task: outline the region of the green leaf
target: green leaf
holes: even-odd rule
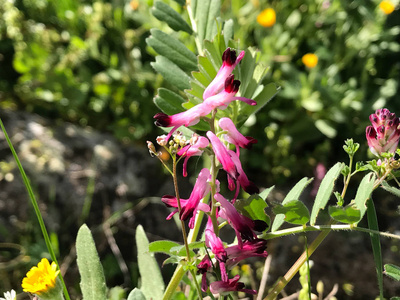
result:
[[[336,179],[340,174],[342,168],[343,168],[344,164],[338,162],[329,170],[323,179],[317,193],[311,214],[311,219],[310,224],[315,226],[316,219],[318,214],[321,209],[324,209],[332,193]]]
[[[400,197],[400,190],[396,188],[391,186],[385,181],[383,181],[381,187],[385,190],[389,192],[398,197]]]
[[[230,40],[234,38],[234,22],[231,18],[224,23],[223,32],[224,39],[225,43],[225,45],[228,45],[229,41]]]
[[[390,300],[400,300],[400,297],[391,297]]]
[[[164,56],[177,65],[182,69],[186,71],[194,71],[198,69],[197,64],[197,59],[195,54],[191,51],[181,42],[170,35],[163,32],[157,29],[150,29],[151,36],[146,39],[146,43],[154,49],[160,55]]]
[[[306,177],[302,179],[289,191],[282,203],[282,205],[284,205],[289,202],[293,200],[299,199],[303,191],[313,179],[309,179]],[[272,225],[271,231],[274,232],[278,230],[283,223],[285,218],[285,216],[281,214],[276,216]]]
[[[370,236],[375,264],[377,275],[378,285],[380,293],[380,299],[383,299],[383,266],[381,248],[380,237],[378,234],[370,233]],[[379,231],[379,227],[376,213],[374,203],[371,197],[367,202],[367,212],[368,226],[370,230]]]
[[[206,39],[210,40],[213,38],[213,34],[217,25],[216,20],[220,13],[221,7],[220,0],[204,0],[199,3],[195,3],[195,8],[193,9],[195,13],[195,19],[197,23],[197,29],[198,37],[201,42]]]
[[[278,204],[273,208],[273,212],[278,216],[281,215],[284,217],[284,221],[285,221],[292,224],[302,225],[306,224],[309,220],[310,216],[309,212],[307,208],[301,201],[297,200],[292,200],[283,205],[279,204]]]
[[[180,5],[183,6],[186,4],[186,0],[173,0],[176,2]]]
[[[142,293],[140,289],[136,288],[134,289],[130,292],[128,297],[127,300],[146,300],[146,298],[143,293]]]
[[[281,87],[277,87],[274,83],[270,83],[265,86],[261,85],[262,90],[257,96],[253,98],[257,103],[257,105],[253,106],[249,105],[245,103],[240,103],[240,109],[238,117],[238,127],[239,127],[247,120],[249,116],[256,113],[261,109],[277,94]]]
[[[368,173],[370,174],[365,175],[358,188],[357,193],[355,198],[355,202],[356,206],[360,212],[360,219],[355,222],[359,222],[363,217],[367,209],[366,205],[365,204],[366,202],[370,197],[374,187],[375,179],[376,179],[374,173]]]
[[[191,28],[186,21],[182,18],[180,14],[178,13],[168,5],[165,3],[161,1],[156,1],[153,8],[151,9],[152,13],[158,20],[163,21],[167,23],[169,27],[176,31],[182,30],[190,34],[192,33],[192,29]]]
[[[84,300],[91,300],[106,299],[106,284],[102,266],[90,231],[86,224],[85,224],[80,227],[77,236],[76,246],[77,256],[77,263],[81,278],[81,282],[80,284]]]
[[[337,206],[330,206],[329,209],[329,213],[331,217],[337,221],[348,224],[352,224],[358,222],[360,219],[361,214],[359,209],[355,208],[352,206],[343,207]]]
[[[156,241],[149,244],[149,251],[152,252],[159,252],[168,254],[172,254],[171,252],[171,248],[181,246],[181,245],[175,242],[167,240],[164,240],[160,241]]]
[[[267,188],[262,191],[259,195],[265,202],[269,194],[274,188],[274,186],[269,187],[271,188]]]
[[[164,282],[159,268],[157,262],[154,257],[154,254],[149,252],[149,242],[143,228],[140,224],[136,229],[136,242],[138,257],[138,262],[139,272],[141,276],[141,284],[140,291],[145,295],[146,299],[162,299],[163,294],[164,290]]]
[[[188,89],[190,88],[190,77],[181,69],[175,64],[165,57],[163,56],[156,56],[156,62],[151,62],[151,66],[159,73],[164,77],[164,79],[181,90]]]
[[[384,274],[397,281],[400,281],[400,267],[397,266],[392,264],[385,264],[384,266],[385,272],[384,270]]]
[[[183,111],[184,111],[182,104],[186,102],[186,100],[176,93],[167,89],[163,88],[159,88],[158,93],[153,100],[156,105],[160,110],[169,115],[171,115],[179,113]]]
[[[269,207],[268,206],[264,199],[258,195],[251,195],[248,199],[244,200],[237,200],[235,204],[235,207],[245,215],[253,220],[261,220],[267,223],[269,228],[271,222],[269,217],[265,212],[265,208]]]

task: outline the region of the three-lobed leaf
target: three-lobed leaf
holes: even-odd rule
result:
[[[335,206],[330,206],[328,210],[331,217],[336,221],[348,224],[352,224],[357,222],[361,219],[361,215],[360,210],[350,205],[345,207]]]
[[[301,201],[297,200],[292,200],[288,202],[287,202],[283,205],[279,204],[274,207],[273,209],[274,213],[278,216],[283,216],[285,221],[292,224],[303,225],[304,225],[308,222],[310,218],[310,214],[307,208]]]
[[[313,179],[310,179],[306,177],[305,177],[299,181],[289,192],[286,196],[282,203],[282,205],[284,205],[290,201],[297,199],[299,199],[303,191],[309,184]],[[284,214],[278,214],[275,218],[273,223],[272,226],[271,231],[274,232],[280,228],[280,227],[283,223],[285,219],[285,218]]]

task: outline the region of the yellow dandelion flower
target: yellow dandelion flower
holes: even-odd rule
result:
[[[276,15],[275,10],[271,8],[266,8],[268,9],[264,9],[257,17],[257,22],[261,25],[265,27],[272,27],[276,22]]]
[[[317,65],[318,61],[318,56],[312,53],[307,53],[302,57],[302,61],[305,66],[309,68],[313,68]]]
[[[380,2],[379,7],[384,13],[388,15],[389,14],[390,14],[394,11],[395,7],[390,1],[384,0]]]
[[[60,271],[57,270],[57,266],[55,262],[50,263],[45,257],[38,264],[38,265],[31,268],[26,275],[22,282],[22,287],[24,292],[28,292],[34,294],[40,295],[46,293],[50,290],[55,288],[56,284],[57,277]]]

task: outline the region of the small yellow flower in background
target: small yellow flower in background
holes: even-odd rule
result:
[[[390,1],[384,0],[380,2],[379,7],[384,13],[388,15],[389,14],[390,14],[394,11],[395,7]]]
[[[132,10],[137,10],[139,7],[139,1],[137,0],[134,0],[130,1],[130,6]]]
[[[45,257],[38,264],[38,265],[31,268],[26,275],[22,282],[22,287],[24,292],[28,292],[32,294],[36,294],[41,298],[44,294],[48,294],[56,287],[57,281],[57,277],[60,271],[57,270],[57,266],[55,262],[50,263]]]
[[[302,57],[302,61],[305,66],[309,68],[313,68],[317,65],[318,61],[318,56],[312,53],[307,53]]]
[[[269,27],[273,26],[276,22],[276,15],[275,10],[271,8],[266,8],[268,9],[264,9],[257,17],[257,22],[261,25],[265,27]]]
[[[0,297],[0,300],[16,300],[16,292],[13,290],[9,291],[11,292],[5,292],[4,295],[5,298]]]

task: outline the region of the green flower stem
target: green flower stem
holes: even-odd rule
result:
[[[295,227],[274,232],[275,233],[267,233],[261,237],[267,240],[285,236],[290,235],[307,232],[314,231],[328,231],[332,230],[334,231],[347,230],[351,230],[358,231],[370,234],[377,234],[384,237],[396,239],[400,239],[400,236],[394,234],[372,230],[368,228],[358,227],[354,225],[350,224],[335,224],[331,225],[324,225],[304,226],[299,226]]]
[[[7,133],[2,121],[0,117],[0,125],[3,132],[7,141],[9,147],[17,164],[26,188],[33,206],[40,226],[47,248],[52,259],[57,265],[59,269],[60,268],[54,251],[51,244],[50,239],[41,214],[39,207],[32,189],[28,178],[24,170],[16,152]],[[59,276],[63,287],[63,291],[66,299],[71,300],[70,299],[65,283],[61,274],[61,272]]]

